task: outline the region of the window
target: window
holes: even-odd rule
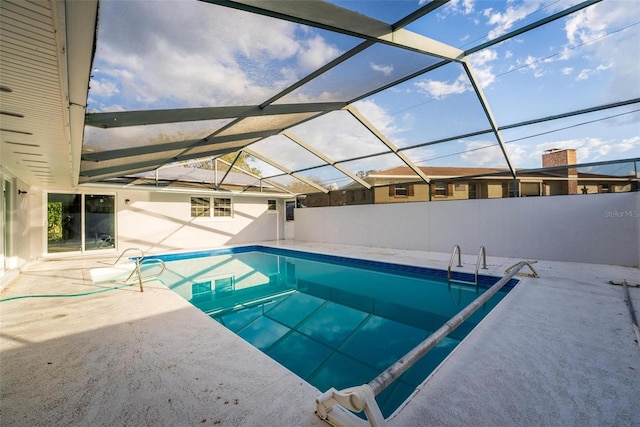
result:
[[[408,190],[406,187],[402,186],[395,186],[394,191],[394,196],[397,197],[407,197],[408,195]]]
[[[447,189],[448,191],[448,185],[445,183],[440,182],[436,182],[435,184],[434,182],[434,193],[432,193],[436,196],[440,196],[445,197],[448,195]]]
[[[414,195],[414,188],[413,184],[397,184],[389,186],[389,197],[409,197]]]
[[[294,213],[296,202],[294,201],[287,201],[285,202],[286,210],[286,221],[294,221]]]
[[[210,199],[207,197],[191,197],[191,218],[202,217],[210,217]]]
[[[465,184],[456,183],[454,186],[455,191],[462,191],[466,190],[465,185]]]
[[[214,217],[232,217],[232,207],[230,198],[214,198]]]
[[[213,217],[232,217],[232,204],[230,198],[213,198],[213,210],[210,197],[191,197],[191,218],[210,218],[213,212]]]
[[[268,211],[276,211],[277,209],[277,201],[275,200],[268,200]]]
[[[602,184],[598,186],[598,192],[601,193],[606,193],[613,192],[613,189],[611,185],[609,184]]]

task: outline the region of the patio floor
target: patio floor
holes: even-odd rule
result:
[[[75,425],[109,426],[128,425],[326,426],[314,413],[319,391],[229,331],[157,281],[147,283],[142,294],[136,286],[79,297],[17,299],[0,303],[1,426]],[[541,278],[525,278],[478,326],[387,423],[394,426],[451,425],[502,426],[521,425],[640,425],[640,348],[635,340],[622,286],[609,285],[609,280],[640,283],[640,269],[613,266],[540,261],[533,265]],[[116,259],[114,255],[97,257],[43,259],[31,265],[0,292],[0,299],[23,295],[86,293],[113,285],[94,285],[88,278],[88,270]],[[450,254],[288,241],[267,244],[319,252],[446,269]],[[489,274],[500,275],[520,259],[497,258],[488,253]],[[464,271],[474,272],[475,255],[463,257]],[[638,315],[640,288],[629,288]]]

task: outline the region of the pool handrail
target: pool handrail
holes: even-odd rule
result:
[[[122,252],[113,264],[114,265],[116,265],[122,258],[126,253],[133,251],[137,251],[141,254],[137,257],[135,258],[139,259],[144,257],[144,253],[141,249],[137,248],[130,247],[122,251]]]
[[[129,281],[136,273],[137,275],[141,293],[143,290],[143,281],[160,276],[166,268],[166,264],[163,260],[154,258],[146,259],[136,258],[135,263],[135,268],[130,274],[125,281],[125,283]],[[153,263],[157,263],[161,264],[161,269],[159,272],[146,276],[142,276],[140,266],[146,263],[146,264]]]
[[[521,261],[515,265],[498,281],[448,321],[441,327],[367,384],[346,389],[341,391],[331,388],[316,399],[317,416],[334,426],[345,425],[345,419],[349,419],[348,423],[361,424],[362,420],[344,408],[354,412],[364,412],[371,427],[377,427],[387,424],[377,404],[375,397],[391,384],[468,318],[509,282],[523,266],[530,264],[526,261]]]
[[[482,269],[487,269],[486,260],[486,251],[484,246],[481,246],[480,249],[477,259],[475,271],[475,281],[476,289],[478,286],[478,273],[480,266],[480,262],[482,259]]]
[[[458,262],[457,267],[462,267],[461,260],[461,252],[460,245],[456,244],[453,249],[448,266],[447,272],[449,281],[451,278],[451,272],[452,264],[456,253],[457,251],[458,257]]]
[[[135,251],[139,252],[139,256],[133,257],[135,262],[135,267],[124,282],[126,283],[129,282],[136,273],[137,275],[141,293],[144,291],[143,286],[143,281],[152,278],[158,277],[165,270],[166,266],[163,260],[154,258],[150,259],[144,259],[145,254],[142,250],[138,248],[131,247],[122,251],[122,252],[113,264],[115,266],[123,257],[127,253]],[[140,266],[146,263],[160,263],[162,268],[159,272],[146,276],[142,276],[140,269]]]

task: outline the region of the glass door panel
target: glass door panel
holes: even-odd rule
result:
[[[85,216],[84,220],[85,228],[85,250],[91,250],[111,248],[115,248],[115,229],[114,224],[115,200],[115,196],[111,195],[97,195],[85,194],[84,212]]]
[[[49,253],[80,251],[82,247],[82,240],[81,227],[82,223],[81,212],[81,194],[55,194],[51,193],[48,195],[47,212],[47,247]]]

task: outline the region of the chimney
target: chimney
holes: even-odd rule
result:
[[[576,150],[574,149],[566,149],[562,150],[557,148],[551,148],[553,149],[546,150],[542,157],[542,168],[553,167],[559,167],[569,165],[573,165],[577,163]],[[565,169],[559,169],[553,172],[553,173],[567,178],[566,194],[577,194],[577,168],[567,168]]]
[[[562,150],[555,148],[551,148],[553,149],[546,150],[542,157],[542,168],[550,167],[563,166],[576,164],[576,149],[568,149]],[[572,172],[568,172],[568,175],[572,175],[576,173],[572,167]]]

